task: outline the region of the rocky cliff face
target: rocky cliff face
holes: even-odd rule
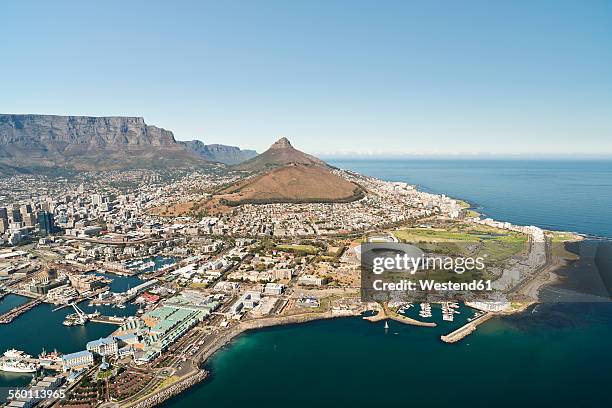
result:
[[[218,144],[213,144],[207,145],[198,140],[191,141],[179,142],[184,144],[187,149],[207,160],[220,162],[226,164],[231,165],[240,163],[256,156],[257,152],[253,150],[243,150],[237,147]]]
[[[172,146],[177,145],[172,132],[154,126],[146,125],[142,117],[95,117],[40,115],[12,115],[0,114],[0,145],[12,144],[33,145],[52,143],[68,145],[72,144],[89,145],[100,147],[125,146]]]
[[[137,168],[188,167],[196,167],[206,164],[206,160],[190,151],[182,144],[175,140],[172,132],[158,127],[147,125],[142,117],[101,117],[0,114],[0,166],[23,169],[36,169],[52,167],[63,167],[81,170]]]

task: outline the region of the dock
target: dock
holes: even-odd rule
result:
[[[11,359],[14,360],[24,363],[28,363],[35,364],[38,368],[43,367],[48,370],[58,371],[62,371],[62,367],[61,364],[57,363],[45,364],[44,366],[41,362],[41,360],[42,359],[30,357],[32,358],[27,358],[21,357],[23,358],[15,358]],[[0,361],[4,361],[8,359],[5,357],[0,357]]]
[[[435,327],[438,325],[434,322],[425,322],[421,321],[402,315],[396,313],[389,309],[387,305],[383,305],[376,315],[363,317],[363,319],[372,322],[377,322],[388,319],[396,321],[401,323],[424,327]]]
[[[441,340],[446,343],[454,343],[459,341],[466,337],[475,331],[478,325],[482,324],[490,319],[495,316],[495,314],[488,312],[479,317],[472,321],[467,323],[454,331],[446,335],[441,335]]]
[[[90,322],[107,324],[111,324],[115,325],[120,326],[125,322],[125,318],[121,317],[97,316],[99,317],[92,318],[89,320]]]
[[[30,310],[36,306],[42,303],[42,299],[35,299],[15,308],[12,309],[4,314],[0,315],[0,324],[8,324],[12,322],[16,318],[22,314]]]

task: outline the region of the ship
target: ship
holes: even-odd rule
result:
[[[137,268],[138,270],[143,271],[147,269],[151,268],[155,266],[155,262],[154,261],[150,261],[141,265],[141,266]]]
[[[38,366],[33,363],[22,362],[14,359],[4,359],[0,361],[0,371],[10,372],[17,373],[33,373],[38,370]]]
[[[43,352],[39,355],[39,359],[41,366],[46,367],[51,366],[57,364],[61,364],[62,360],[61,355],[56,349],[52,352],[46,352],[43,348]]]
[[[77,313],[68,314],[62,324],[65,326],[69,326],[84,325],[91,319],[96,318],[100,316],[100,312],[96,311],[93,313],[87,314],[82,311],[76,304],[72,303],[71,305]]]
[[[85,325],[89,319],[88,319],[86,315],[82,315],[77,313],[73,313],[66,316],[65,321],[64,319],[63,324],[64,326],[68,326]]]
[[[143,264],[144,262],[144,260],[137,260],[130,263],[126,263],[126,266],[130,268],[132,268]]]
[[[3,355],[8,359],[28,359],[32,358],[32,356],[28,354],[27,354],[23,351],[14,349],[10,349],[6,351],[5,351]]]

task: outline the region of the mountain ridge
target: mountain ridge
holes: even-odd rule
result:
[[[219,144],[205,144],[199,140],[193,140],[191,141],[178,141],[182,144],[190,151],[200,156],[205,159],[212,161],[217,161],[229,165],[235,165],[257,156],[257,152],[253,150],[244,149],[234,146]]]
[[[217,162],[229,161],[232,165],[243,157],[240,149],[230,147],[225,151],[222,147],[205,148],[207,154],[203,155],[186,147],[185,142],[177,141],[171,131],[155,126],[146,124],[144,117],[128,116],[73,116],[30,114],[0,114],[0,173],[11,174],[22,172],[37,172],[60,168],[75,170],[96,170],[146,168],[154,169],[167,168],[194,168],[210,166]],[[248,156],[254,154],[248,152],[244,156]]]

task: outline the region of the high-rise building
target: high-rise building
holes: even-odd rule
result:
[[[105,197],[100,194],[93,194],[91,197],[91,202],[93,205],[100,206],[102,203],[107,202],[107,201],[106,197]]]
[[[13,206],[10,213],[12,222],[17,223],[21,223],[22,221],[22,219],[19,207],[15,206]]]
[[[55,232],[55,227],[53,214],[49,212],[45,211],[40,211],[38,214],[38,222],[40,235],[46,236]]]
[[[20,206],[20,211],[22,215],[25,214],[32,213],[32,205],[30,204],[24,204]]]
[[[4,233],[8,228],[8,213],[6,208],[2,207],[0,207],[0,234]]]
[[[22,221],[24,226],[28,227],[32,227],[36,225],[37,219],[35,214],[33,213],[25,213],[27,214],[22,214]]]

